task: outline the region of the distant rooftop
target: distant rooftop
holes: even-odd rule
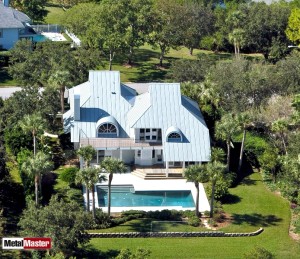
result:
[[[28,23],[31,21],[29,17],[25,14],[12,8],[4,6],[2,2],[0,4],[0,28],[25,28],[24,23]]]

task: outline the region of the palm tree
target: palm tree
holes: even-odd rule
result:
[[[232,144],[231,141],[233,135],[237,134],[240,128],[236,120],[233,116],[232,114],[225,114],[221,119],[221,120],[216,123],[216,129],[215,133],[216,137],[225,141],[226,141],[227,151],[227,171],[231,170],[230,169],[230,149]]]
[[[42,175],[45,173],[49,172],[53,167],[53,163],[49,161],[49,157],[45,154],[42,152],[38,152],[35,157],[31,158],[30,158],[22,164],[22,170],[30,175],[34,176],[35,188],[35,201],[36,205],[38,205],[39,191],[39,187],[41,180]],[[40,190],[41,192],[41,187]]]
[[[31,133],[33,137],[34,155],[35,157],[36,153],[36,137],[39,131],[43,130],[44,128],[44,121],[40,115],[36,113],[35,114],[29,115],[25,115],[22,121],[20,121],[20,126],[24,132],[31,132]]]
[[[199,216],[199,183],[202,182],[207,182],[206,165],[204,164],[200,164],[202,165],[192,165],[187,168],[184,170],[184,174],[185,178],[189,181],[193,181],[195,185],[197,191],[196,198],[196,211],[195,213],[198,218]]]
[[[213,162],[222,162],[222,164],[225,160],[225,157],[226,155],[223,149],[218,147],[212,147],[211,152],[211,157],[210,161]]]
[[[248,128],[250,121],[251,123],[251,119],[248,113],[242,113],[237,116],[237,121],[243,131],[243,136],[241,144],[240,154],[239,158],[238,171],[236,172],[240,173],[241,168],[243,159],[244,147],[246,138],[247,126]]]
[[[226,168],[227,167],[223,164],[219,162],[214,162],[212,163],[208,163],[206,166],[206,172],[211,183],[212,189],[211,197],[210,212],[210,216],[212,219],[213,215],[214,201],[215,190],[215,186],[218,180],[224,179],[224,175]]]
[[[88,173],[86,171],[88,168],[80,170],[76,173],[75,182],[76,184],[80,184],[85,185],[86,193],[87,197],[87,201],[86,210],[89,211],[90,211],[89,194],[89,183],[90,179]]]
[[[87,168],[84,170],[87,175],[87,176],[89,179],[87,187],[88,187],[87,191],[90,190],[92,194],[92,213],[94,220],[95,218],[95,185],[96,183],[100,183],[107,180],[106,176],[100,174],[100,170],[97,168],[93,168],[89,167],[91,168]]]
[[[87,168],[90,167],[90,163],[95,155],[96,155],[96,151],[91,145],[87,145],[89,146],[82,147],[78,149],[77,154],[82,157],[85,163],[85,167]]]
[[[108,181],[108,214],[110,217],[111,199],[111,183],[113,178],[113,174],[116,173],[124,173],[126,172],[126,168],[123,162],[123,161],[120,160],[115,158],[110,157],[106,157],[101,163],[101,168],[102,168],[104,172],[109,174]]]
[[[69,84],[70,80],[70,75],[68,71],[63,71],[60,70],[56,71],[50,76],[48,81],[49,85],[59,90],[60,94],[60,98],[61,110],[62,116],[64,113],[64,99],[65,87]],[[63,115],[62,117],[61,116],[63,122]]]

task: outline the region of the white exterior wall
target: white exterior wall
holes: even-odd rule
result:
[[[1,44],[4,49],[11,49],[19,39],[19,30],[18,28],[6,29],[2,29],[0,28],[2,30],[3,34],[2,38],[0,38],[0,46]],[[0,25],[1,27],[1,23]]]

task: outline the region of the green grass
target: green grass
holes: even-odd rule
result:
[[[8,73],[8,68],[6,67],[0,67],[0,86],[3,87],[16,86],[18,85],[17,81],[13,80],[13,79]]]
[[[242,258],[244,253],[248,252],[256,246],[264,247],[276,255],[276,258],[299,258],[300,250],[300,244],[295,242],[289,237],[288,232],[290,217],[290,212],[289,203],[285,200],[266,189],[262,182],[260,175],[256,173],[247,178],[240,186],[230,189],[231,199],[231,204],[224,205],[225,211],[232,214],[234,219],[232,224],[222,230],[228,232],[232,231],[241,232],[257,230],[260,226],[264,226],[264,232],[256,237],[228,238],[169,238],[125,239],[99,239],[95,238],[90,241],[90,248],[91,253],[99,252],[103,258],[109,258],[109,255],[116,254],[121,248],[127,248],[134,250],[139,247],[151,250],[151,258]]]
[[[160,231],[175,232],[190,232],[207,231],[207,229],[203,227],[194,227],[187,224],[187,222],[163,222],[156,220],[158,219],[142,218],[144,219],[138,219],[132,220],[118,226],[112,228],[102,229],[90,230],[87,232],[92,233],[107,233],[111,232],[115,233],[128,232],[150,232],[152,228],[153,233],[154,232]],[[152,222],[152,226],[151,228],[151,224]]]
[[[46,10],[49,11],[49,12],[45,19],[45,23],[48,24],[60,24],[61,22],[61,18],[64,14],[65,12],[61,7],[57,6],[50,6],[52,7],[47,7]]]

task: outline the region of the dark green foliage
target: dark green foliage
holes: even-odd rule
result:
[[[29,149],[33,149],[32,142],[32,138],[31,134],[24,133],[21,128],[17,125],[16,125],[11,128],[6,128],[6,129],[4,133],[4,138],[6,146],[12,153],[12,154],[16,156],[22,149],[22,148]]]
[[[188,218],[188,225],[195,226],[193,227],[197,227],[199,226],[201,222],[199,218],[194,215],[193,216]]]
[[[144,259],[149,258],[149,256],[151,253],[148,249],[138,248],[136,251],[132,252],[128,249],[127,248],[125,249],[121,249],[121,250],[117,257],[114,258],[119,259]]]
[[[244,258],[247,259],[272,259],[276,257],[271,253],[271,252],[266,249],[262,247],[256,247],[249,251],[249,252],[244,254]]]
[[[103,212],[102,209],[96,209],[95,212],[95,229],[100,229],[107,228],[111,226],[111,222],[110,218],[107,213]]]
[[[75,184],[76,173],[77,173],[79,169],[76,167],[70,167],[66,168],[63,168],[63,170],[61,170],[59,177],[60,179],[69,184],[69,186],[74,186]]]
[[[61,165],[65,162],[64,154],[62,148],[60,144],[59,138],[53,138],[46,136],[43,135],[41,138],[41,147],[42,151],[48,154],[49,154],[50,157],[54,164],[54,169],[58,168]]]
[[[172,63],[171,70],[171,74],[174,81],[179,82],[200,82],[204,81],[205,77],[206,74],[210,66],[214,64],[214,61],[207,55],[202,55],[198,56],[198,60],[190,60],[180,59],[176,60]]]
[[[25,209],[23,215],[20,220],[19,224],[21,228],[21,235],[27,236],[44,237],[52,237],[52,247],[51,254],[62,252],[65,254],[69,254],[77,249],[79,244],[85,244],[89,239],[84,230],[90,227],[92,222],[91,215],[83,212],[79,206],[74,202],[66,203],[62,201],[58,201],[56,197],[52,197],[48,206],[38,208],[32,203],[29,204],[27,209]]]

